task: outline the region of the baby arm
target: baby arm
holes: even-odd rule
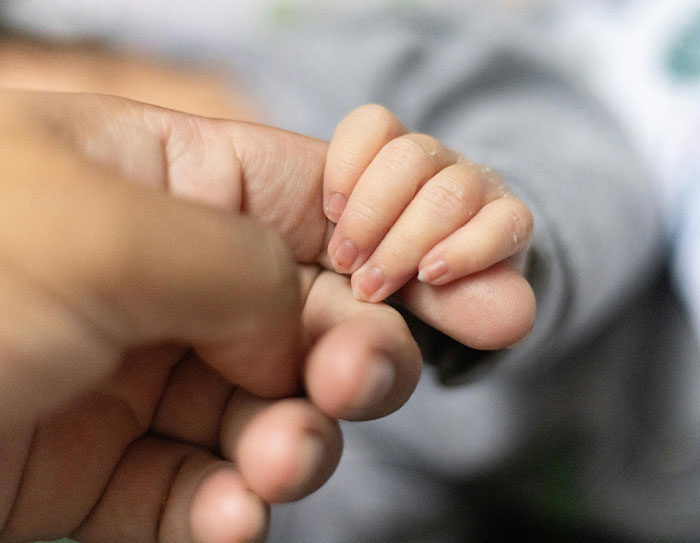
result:
[[[368,105],[354,110],[340,123],[330,144],[324,178],[324,209],[329,220],[337,223],[327,248],[335,271],[352,274],[352,288],[357,298],[374,303],[391,295],[418,274],[418,279],[434,286],[442,285],[486,269],[524,251],[529,244],[533,226],[532,216],[528,208],[514,196],[502,179],[494,171],[466,159],[430,136],[410,133],[394,115],[380,106]]]

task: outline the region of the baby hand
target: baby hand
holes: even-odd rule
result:
[[[514,196],[501,178],[494,171],[466,159],[430,136],[409,132],[392,113],[380,106],[368,105],[354,110],[340,123],[330,144],[324,178],[324,210],[329,220],[337,223],[327,250],[336,272],[352,274],[351,282],[356,298],[372,302],[381,301],[399,289],[418,273],[418,279],[433,285],[441,285],[482,270],[511,257],[528,246],[534,224],[529,208]]]

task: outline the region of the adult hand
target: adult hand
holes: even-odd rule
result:
[[[347,280],[315,265],[328,237],[319,198],[326,143],[266,127],[198,118],[106,96],[1,92],[0,116],[0,376],[0,541],[23,541],[72,535],[86,541],[232,541],[262,539],[267,523],[267,502],[295,499],[317,488],[332,472],[340,456],[341,436],[332,417],[371,418],[397,409],[411,393],[421,368],[416,347],[400,317],[390,307],[354,301]],[[302,367],[308,392],[321,409],[304,399],[267,400],[299,391]],[[258,224],[263,219],[289,243],[293,257],[275,232]]]

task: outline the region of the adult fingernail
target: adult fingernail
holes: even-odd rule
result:
[[[242,541],[253,542],[263,541],[267,531],[268,518],[265,512],[265,506],[259,497],[252,492],[246,492],[231,501],[231,506],[237,508],[240,519],[240,523],[236,528]]]
[[[377,354],[369,363],[366,377],[358,395],[352,403],[352,409],[364,409],[374,407],[382,401],[393,387],[396,379],[396,371],[392,360],[384,354]]]
[[[296,486],[304,486],[314,479],[315,474],[322,470],[323,464],[326,458],[327,450],[325,442],[321,436],[314,432],[307,432],[302,441],[300,447],[300,464],[296,476]]]
[[[447,274],[448,270],[447,263],[443,260],[439,260],[421,269],[418,275],[418,280],[423,282],[432,283],[437,282]]]
[[[356,245],[350,241],[346,240],[340,243],[333,256],[334,264],[339,268],[343,270],[351,271],[354,264],[359,254],[359,251]]]
[[[384,285],[385,281],[384,273],[378,268],[373,266],[365,270],[356,281],[353,290],[357,299],[368,301],[380,301],[374,299],[373,295]]]
[[[347,197],[341,193],[335,192],[330,195],[326,208],[326,215],[329,220],[333,222],[337,222],[342,214],[347,204]]]

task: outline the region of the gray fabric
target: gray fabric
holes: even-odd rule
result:
[[[501,485],[499,474],[529,464],[531,449],[558,440],[581,440],[569,458],[576,513],[607,532],[650,537],[691,536],[698,527],[698,499],[686,494],[669,504],[656,483],[665,476],[646,459],[652,437],[641,434],[647,421],[636,414],[655,409],[647,403],[662,398],[637,396],[633,376],[653,374],[668,365],[664,349],[650,349],[650,340],[664,342],[665,327],[677,325],[653,321],[657,306],[648,299],[650,284],[658,275],[662,253],[660,223],[654,189],[621,132],[572,75],[576,67],[562,66],[552,55],[554,44],[521,22],[472,12],[448,19],[422,14],[411,17],[373,17],[312,30],[285,43],[276,59],[284,69],[265,68],[268,73],[282,73],[287,88],[279,117],[288,127],[326,137],[345,112],[363,102],[380,102],[395,112],[413,129],[431,133],[467,156],[497,168],[534,211],[536,224],[532,281],[538,297],[538,321],[530,339],[517,349],[487,355],[498,362],[476,382],[445,389],[429,370],[412,400],[396,415],[368,425],[346,425],[347,451],[338,473],[328,485],[302,503],[276,508],[271,541],[463,541],[475,523],[469,501],[476,498],[463,486],[490,476]],[[503,494],[546,500],[528,480],[521,484],[503,484]],[[539,482],[549,476],[543,465]]]
[[[364,17],[303,28],[253,46],[224,37],[206,36],[186,55],[203,57],[228,54],[231,65],[270,104],[269,119],[284,127],[328,139],[336,123],[353,107],[370,101],[385,104],[412,129],[431,133],[465,155],[498,169],[533,210],[536,225],[530,277],[538,298],[538,320],[530,339],[516,349],[480,354],[463,350],[465,372],[476,358],[490,366],[467,381],[452,375],[452,386],[442,385],[437,369],[428,367],[413,398],[400,412],[377,422],[345,425],[346,451],[338,471],[324,489],[297,503],[274,508],[270,541],[335,543],[395,541],[444,542],[478,538],[477,487],[486,487],[536,510],[546,506],[545,480],[556,478],[546,461],[549,451],[562,451],[572,512],[604,532],[624,537],[691,539],[700,532],[700,410],[694,402],[700,382],[697,348],[661,271],[663,257],[658,197],[625,137],[576,77],[576,66],[566,65],[556,45],[536,23],[476,9],[443,16],[434,12],[375,13]],[[159,41],[157,48],[176,52],[181,50],[172,36]],[[111,29],[103,37],[124,40]]]

